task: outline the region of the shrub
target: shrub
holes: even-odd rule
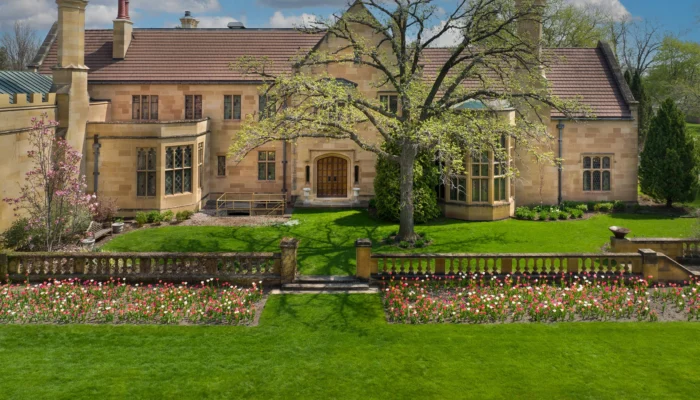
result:
[[[32,239],[31,233],[28,226],[28,220],[25,218],[21,218],[14,221],[8,229],[0,235],[0,247],[13,250],[23,250],[28,249]]]
[[[560,212],[559,214],[559,218],[560,220],[564,220],[569,219],[570,215],[569,213],[565,212]]]
[[[582,214],[589,211],[589,208],[587,204],[579,204],[575,206],[575,209],[579,210],[583,213]]]
[[[635,203],[633,206],[632,210],[634,213],[638,213],[640,212],[642,208],[640,204],[639,203]]]
[[[572,208],[574,209],[570,209],[566,210],[570,213],[572,219],[575,218],[582,218],[583,216],[583,211],[577,208]]]
[[[610,212],[613,208],[613,203],[605,202],[601,203],[595,204],[593,209],[594,211],[605,212]]]
[[[368,206],[369,209],[375,209],[377,208],[376,204],[376,200],[375,198],[371,198],[369,201]]]
[[[135,216],[135,220],[139,226],[143,226],[144,224],[148,223],[148,214],[144,212],[137,212]]]
[[[552,211],[549,215],[549,219],[551,220],[555,220],[559,219],[559,217],[561,213],[560,211]]]
[[[160,214],[159,212],[154,210],[155,211],[149,211],[147,214],[147,218],[149,223],[158,222],[160,222]]]
[[[548,219],[549,215],[550,214],[546,211],[540,211],[538,215],[538,219],[542,221],[544,221]]]
[[[524,206],[522,207],[518,207],[515,212],[515,216],[517,219],[524,220],[533,220],[535,217],[535,213],[529,208]]]
[[[408,248],[410,247],[410,243],[406,241],[402,241],[399,243],[399,247],[404,248]]]
[[[192,211],[188,210],[184,210],[176,213],[175,217],[178,222],[180,222],[184,221],[188,219],[194,214]]]
[[[586,202],[588,211],[598,211],[595,208],[597,204],[596,202]]]
[[[93,199],[92,203],[93,205],[92,218],[94,221],[102,223],[112,221],[115,217],[119,209],[117,205],[116,199],[107,197],[99,198]]]
[[[174,216],[174,215],[173,211],[169,210],[165,211],[166,212],[161,213],[161,220],[167,222],[171,222]]]
[[[163,216],[161,215],[163,214],[157,213],[154,215],[150,215],[150,212],[149,215],[149,220],[153,219],[150,221],[156,224],[160,224],[163,220]]]
[[[435,187],[439,184],[439,172],[437,167],[434,163],[434,154],[426,152],[417,156],[414,166],[413,200],[414,204],[414,222],[419,224],[427,222],[440,216]],[[398,164],[379,156],[376,163],[376,176],[374,180],[375,202],[378,217],[386,221],[398,222],[400,213],[400,168]],[[386,151],[396,154],[396,150],[384,145]]]
[[[414,247],[419,248],[421,248],[425,246],[425,244],[424,240],[420,239],[419,239],[415,241],[414,246]]]
[[[626,210],[626,204],[623,202],[618,200],[613,203],[613,210],[616,211],[621,212]]]

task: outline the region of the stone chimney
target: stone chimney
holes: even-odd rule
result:
[[[57,113],[58,124],[57,135],[65,137],[71,146],[82,153],[85,139],[86,122],[88,117],[89,103],[89,98],[87,81],[89,68],[84,64],[85,44],[85,9],[88,4],[88,0],[56,0],[58,8],[58,64],[53,70],[53,86],[52,91],[56,91]]]
[[[113,22],[113,59],[118,59],[120,60],[125,58],[132,39],[133,23],[130,19],[129,14],[129,0],[118,0],[118,16]]]
[[[186,29],[193,29],[198,27],[199,21],[192,17],[190,11],[185,11],[185,15],[180,20],[181,24],[181,28]]]
[[[516,9],[528,14],[518,20],[517,25],[517,31],[519,38],[525,41],[527,45],[531,47],[539,60],[541,60],[542,54],[542,39],[543,29],[542,25],[546,4],[546,0],[516,0]],[[541,70],[544,74],[544,69]]]

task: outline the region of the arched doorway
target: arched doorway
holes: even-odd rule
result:
[[[347,160],[340,157],[331,156],[322,158],[317,161],[317,184],[316,189],[318,198],[347,197]]]

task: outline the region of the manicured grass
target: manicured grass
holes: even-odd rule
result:
[[[700,388],[697,361],[700,357],[700,323],[580,323],[485,325],[406,325],[386,324],[378,295],[290,295],[270,297],[258,327],[146,326],[90,326],[84,325],[0,326],[0,363],[3,367],[0,389],[3,398],[99,399],[124,398],[298,398],[313,399],[421,398],[626,399],[695,398]]]
[[[693,136],[696,137],[700,137],[700,124],[687,123],[686,125],[689,133]]]
[[[305,274],[355,274],[355,254],[354,241],[359,238],[370,238],[375,244],[375,251],[401,251],[397,247],[380,245],[382,239],[398,229],[397,225],[378,222],[360,210],[307,210],[297,210],[293,216],[301,222],[298,226],[262,227],[186,227],[174,226],[140,230],[118,236],[102,248],[106,251],[163,251],[167,252],[278,251],[280,239],[285,235],[300,238],[301,243],[298,253],[300,271]],[[696,219],[667,217],[658,215],[614,214],[596,216],[588,220],[573,220],[557,222],[540,222],[509,220],[494,222],[471,222],[443,219],[417,227],[417,231],[426,233],[435,243],[426,249],[415,249],[414,252],[468,252],[479,253],[512,252],[599,252],[611,235],[607,228],[614,225],[630,228],[632,237],[684,237],[689,235]]]

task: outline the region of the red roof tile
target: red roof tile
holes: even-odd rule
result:
[[[239,30],[221,29],[135,29],[132,41],[125,60],[112,60],[112,30],[86,30],[86,64],[89,68],[89,82],[155,82],[172,81],[195,82],[246,81],[258,80],[254,75],[245,76],[238,71],[230,71],[227,65],[242,56],[268,57],[272,64],[267,71],[275,74],[292,72],[292,59],[312,49],[324,34],[307,34],[289,29],[243,29]],[[583,102],[591,107],[597,118],[631,118],[631,112],[602,48],[551,49],[547,51],[554,56],[545,76],[551,81],[554,94],[566,99],[582,95]],[[449,55],[450,50],[445,48],[432,48],[425,51],[424,74],[433,77]],[[57,43],[53,42],[39,70],[43,74],[50,74],[57,61]],[[558,112],[553,112],[553,117],[562,117]]]

